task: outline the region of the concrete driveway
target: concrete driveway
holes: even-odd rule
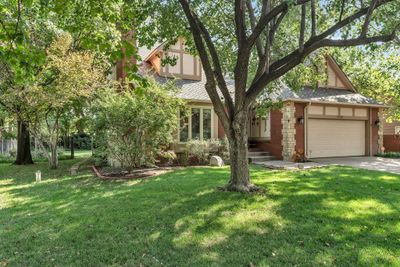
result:
[[[394,159],[375,157],[345,157],[343,158],[326,158],[316,159],[312,160],[323,165],[337,165],[348,166],[365,169],[383,171],[398,174],[400,174],[400,159]]]

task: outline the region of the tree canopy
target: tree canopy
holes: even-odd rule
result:
[[[48,55],[47,50],[55,38],[66,32],[72,35],[73,42],[70,49],[77,51],[90,51],[95,54],[96,59],[106,59],[111,63],[107,72],[110,73],[115,62],[124,56],[128,57],[136,55],[136,50],[131,40],[125,38],[126,32],[141,24],[148,16],[155,3],[147,1],[77,1],[49,0],[45,1],[33,0],[29,1],[15,0],[5,0],[0,3],[0,105],[12,116],[16,117],[19,125],[18,137],[19,141],[16,164],[28,164],[32,163],[29,140],[29,114],[34,114],[36,110],[32,110],[27,98],[28,90],[40,83],[48,61]],[[136,74],[137,66],[132,64],[126,66],[130,79],[139,78]],[[65,92],[72,88],[64,88]],[[146,36],[142,40],[149,40]]]
[[[397,38],[400,22],[400,3],[394,0],[348,1],[337,0],[325,1],[306,0],[276,1],[269,0],[259,1],[244,0],[226,1],[196,1],[178,0],[187,21],[194,44],[202,63],[207,81],[206,88],[231,145],[231,178],[226,188],[235,191],[249,191],[257,189],[250,182],[247,158],[247,118],[249,109],[255,102],[256,98],[265,90],[270,91],[275,83],[282,80],[297,85],[296,80],[314,82],[318,72],[318,51],[324,48],[335,47],[339,48],[383,43],[392,41]],[[230,73],[235,82],[235,89],[232,96],[228,89],[226,79],[226,73]],[[165,5],[179,5],[172,0]],[[223,95],[223,101],[219,96],[217,87]],[[221,22],[216,20],[222,18]]]
[[[369,48],[349,48],[345,50],[336,50],[331,52],[345,71],[349,76],[358,91],[363,94],[379,101],[389,106],[386,112],[386,117],[387,121],[400,120],[400,53],[396,43],[391,46],[373,46]]]

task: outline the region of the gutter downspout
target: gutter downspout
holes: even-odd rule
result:
[[[372,116],[372,109],[370,106],[369,110],[369,114],[368,131],[369,143],[368,147],[369,147],[368,155],[371,156],[372,156],[372,131],[373,127]]]
[[[311,101],[310,101],[305,105],[304,110],[304,144],[304,151],[306,158],[309,158],[308,151],[308,141],[307,143],[308,137],[308,108],[311,104]]]

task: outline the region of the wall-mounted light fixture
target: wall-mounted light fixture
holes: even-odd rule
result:
[[[297,123],[300,124],[304,124],[304,117],[298,117],[297,119]]]
[[[375,124],[376,127],[379,127],[381,122],[380,122],[379,118],[378,120],[376,120],[374,124]]]

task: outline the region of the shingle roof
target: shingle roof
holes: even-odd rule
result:
[[[208,101],[212,102],[211,101],[209,97],[205,88],[205,82],[203,81],[184,80],[180,79],[177,79],[173,81],[178,88],[181,88],[181,92],[178,95],[180,98],[188,100]],[[163,83],[173,80],[174,79],[157,76],[156,79],[158,82]],[[235,91],[234,90],[234,82],[228,80],[227,82],[228,90],[231,92]],[[218,90],[219,95],[222,97],[222,93]]]
[[[292,90],[286,86],[282,86],[280,90],[276,91],[267,97],[274,101],[282,101],[289,100],[296,101],[325,102],[349,104],[383,105],[375,100],[349,90],[344,89],[326,88],[315,88],[305,87],[298,91]],[[205,89],[205,81],[199,81],[185,80],[175,79],[175,85],[182,90],[178,95],[181,99],[203,101],[211,101]],[[161,83],[165,83],[173,79],[157,76],[155,79]],[[229,91],[233,94],[234,90],[234,81],[227,81]],[[223,95],[219,92],[220,96]]]
[[[379,105],[383,104],[375,100],[349,90],[344,89],[328,88],[315,88],[306,87],[298,91],[294,91],[287,87],[282,87],[280,91],[276,92],[271,100],[298,100],[316,102],[331,102],[347,104],[360,104]]]

